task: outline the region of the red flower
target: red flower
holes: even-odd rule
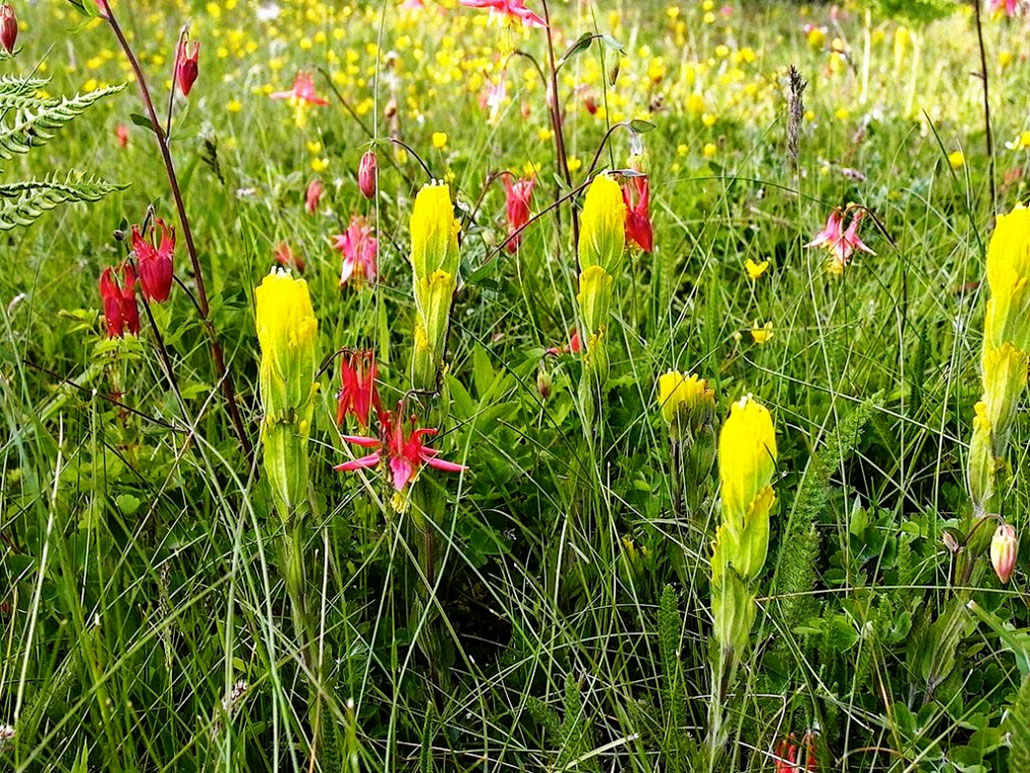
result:
[[[593,96],[587,96],[584,101],[584,106],[587,111],[591,115],[595,115],[598,111],[598,106],[596,100]]]
[[[14,9],[9,3],[0,4],[0,43],[9,55],[13,53],[18,34],[18,23]]]
[[[133,225],[131,233],[131,245],[137,260],[141,289],[145,298],[159,302],[165,302],[169,295],[173,277],[173,262],[175,242],[174,228],[169,228],[163,220],[158,218],[155,226],[151,226],[146,239],[142,237],[139,225]],[[160,245],[155,248],[153,241],[156,228],[160,230]]]
[[[290,246],[287,242],[282,242],[277,246],[273,252],[273,256],[277,263],[285,268],[295,269],[298,273],[303,274],[306,267],[305,259],[295,254]]]
[[[435,436],[438,431],[434,428],[418,428],[416,417],[405,418],[403,401],[394,414],[384,413],[381,418],[380,439],[358,436],[343,436],[346,441],[359,446],[375,449],[372,454],[338,465],[334,469],[342,472],[377,467],[385,460],[389,465],[395,490],[403,491],[425,465],[447,472],[464,472],[467,467],[436,458],[439,450],[427,447],[422,438]],[[410,430],[405,429],[410,422]]]
[[[199,70],[198,63],[200,43],[194,41],[191,54],[187,45],[189,45],[188,36],[184,35],[180,39],[177,50],[174,70],[176,79],[184,96],[188,96],[198,76]]]
[[[814,737],[812,732],[807,732],[802,741],[805,759],[803,769],[795,734],[791,733],[778,742],[775,749],[774,773],[816,773],[818,768],[816,758]]]
[[[132,335],[139,335],[140,323],[135,297],[135,287],[136,277],[131,265],[127,262],[122,265],[123,281],[119,283],[115,269],[110,267],[104,269],[98,282],[103,306],[106,332],[110,338],[123,337],[126,332]]]
[[[525,7],[525,0],[459,0],[460,4],[467,7],[488,9],[494,14],[513,20],[521,21],[522,25],[533,27],[547,27],[543,18]]]
[[[124,124],[118,124],[115,129],[115,134],[117,142],[120,148],[126,148],[129,142],[129,128]]]
[[[368,428],[371,408],[375,407],[377,414],[383,422],[383,411],[376,386],[377,370],[373,352],[369,350],[355,350],[340,360],[341,389],[338,395],[337,425],[342,426],[345,418],[348,414],[353,414],[362,428]]]
[[[359,286],[363,279],[371,283],[375,283],[377,276],[377,257],[378,243],[374,235],[374,231],[365,218],[359,215],[353,215],[349,225],[345,232],[334,237],[334,247],[341,251],[343,260],[339,285],[343,287],[353,276]]]
[[[626,238],[634,242],[646,253],[650,253],[653,248],[653,234],[649,211],[649,178],[645,175],[632,177],[624,183],[622,188],[623,198],[626,205],[626,219],[625,224]]]
[[[531,178],[518,179],[512,184],[511,179],[512,175],[505,175],[504,180],[506,192],[506,210],[508,226],[508,235],[510,239],[507,244],[507,250],[511,253],[516,252],[521,242],[522,236],[518,231],[528,223],[531,217],[530,206],[535,180]]]
[[[329,104],[327,100],[318,96],[315,90],[313,78],[309,72],[299,71],[296,75],[292,88],[288,91],[276,92],[269,95],[274,99],[294,99],[301,102],[319,106],[325,106]]]
[[[581,351],[582,347],[580,336],[577,328],[572,328],[570,331],[569,343],[565,346],[559,347],[551,347],[546,350],[546,354],[556,356],[565,353],[570,353],[577,354]]]
[[[831,213],[824,227],[805,247],[824,247],[830,254],[829,270],[839,275],[850,262],[853,254],[857,250],[872,255],[876,254],[858,237],[858,229],[865,212],[860,209],[855,212],[848,227],[844,229],[843,222],[847,213],[840,207],[836,207]]]
[[[377,157],[374,151],[368,150],[363,155],[360,161],[358,171],[358,186],[361,193],[366,199],[371,199],[375,196],[378,164],[377,163]]]
[[[320,202],[324,189],[322,182],[317,178],[310,181],[307,187],[305,195],[305,207],[308,214],[314,214]]]

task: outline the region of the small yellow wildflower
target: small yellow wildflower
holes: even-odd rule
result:
[[[947,154],[948,161],[952,168],[957,170],[963,167],[965,163],[964,153],[960,150]]]
[[[676,149],[677,155],[681,156],[685,156],[688,154],[689,150],[688,146],[685,144],[679,144]]]
[[[320,153],[322,149],[322,142],[315,140],[311,140],[306,143],[306,146],[309,153],[316,155]]]
[[[322,157],[317,157],[311,160],[311,169],[316,172],[321,172],[328,168],[329,164],[328,158]]]
[[[233,113],[237,113],[241,111],[243,106],[241,102],[237,99],[233,99],[227,103],[226,108],[229,112]]]
[[[772,321],[766,322],[764,326],[759,326],[757,319],[752,325],[751,334],[754,342],[759,345],[763,345],[773,338],[773,325]]]
[[[762,276],[767,270],[770,264],[770,260],[765,260],[759,263],[757,263],[749,257],[745,262],[745,269],[750,279],[756,280]]]
[[[703,150],[703,155],[707,158],[711,158],[715,156],[717,152],[717,146],[713,143],[705,143]]]
[[[432,143],[435,149],[442,149],[446,146],[448,137],[446,133],[442,132],[434,132],[432,135]]]

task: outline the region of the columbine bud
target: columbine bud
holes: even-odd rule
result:
[[[200,43],[194,41],[191,54],[188,50],[188,37],[184,36],[180,40],[176,54],[175,77],[184,96],[188,96],[198,76],[199,70],[198,63]]]
[[[0,43],[9,55],[13,53],[18,34],[18,24],[14,9],[10,4],[4,3],[0,8]]]
[[[310,181],[307,187],[305,195],[305,208],[308,214],[315,214],[320,202],[324,191],[324,187],[321,181],[317,178]]]
[[[537,388],[540,395],[545,401],[549,399],[552,393],[553,383],[552,378],[548,370],[540,368],[537,375]]]
[[[1007,583],[1014,571],[1018,554],[1018,539],[1014,527],[1008,524],[1003,524],[998,526],[992,539],[990,547],[990,556],[992,565],[997,576],[1002,584]]]
[[[371,199],[375,196],[376,190],[377,172],[378,168],[377,157],[374,151],[370,150],[364,153],[360,161],[358,171],[358,186],[361,193],[366,199]]]

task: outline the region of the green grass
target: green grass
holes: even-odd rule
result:
[[[470,467],[461,476],[425,471],[417,485],[437,506],[434,576],[427,578],[412,513],[394,510],[387,475],[334,473],[352,451],[335,427],[336,364],[322,374],[311,446],[310,509],[301,532],[316,669],[308,668],[282,578],[284,529],[259,464],[249,465],[226,414],[203,326],[181,287],[152,313],[172,367],[166,372],[147,316],[140,338],[105,338],[96,280],[128,251],[112,234],[154,212],[174,221],[173,203],[153,136],[130,117],[143,112],[134,84],[97,104],[42,146],[4,163],[3,183],[78,169],[127,186],[96,203],[59,205],[28,228],[6,232],[0,300],[0,722],[16,732],[0,749],[0,770],[211,770],[768,771],[781,738],[813,731],[821,771],[1007,771],[1009,723],[1026,720],[1027,688],[1003,639],[954,608],[964,593],[1017,629],[1028,625],[1025,572],[1001,587],[987,568],[970,591],[952,591],[943,532],[970,512],[964,473],[978,378],[986,287],[977,289],[992,224],[975,31],[964,11],[915,31],[921,54],[893,48],[898,23],[871,13],[867,67],[864,12],[773,3],[741,8],[709,25],[693,4],[674,18],[661,3],[556,4],[560,53],[584,30],[612,34],[626,49],[615,87],[603,85],[617,53],[595,43],[562,70],[566,138],[580,184],[608,124],[582,107],[587,94],[619,119],[646,118],[656,127],[643,135],[656,239],[653,256],[631,247],[617,282],[610,336],[611,376],[592,422],[577,393],[583,358],[545,355],[576,323],[577,272],[567,206],[532,225],[518,254],[494,251],[505,232],[503,187],[495,182],[463,229],[461,287],[454,303],[443,395],[420,398],[440,428],[441,457]],[[473,211],[488,173],[539,163],[534,213],[559,194],[543,91],[530,62],[515,56],[498,121],[479,108],[480,76],[517,44],[545,63],[545,36],[483,26],[475,9],[407,13],[389,5],[331,10],[316,2],[283,3],[279,20],[262,22],[246,4],[112,2],[139,53],[163,116],[175,33],[189,15],[201,47],[200,76],[189,100],[177,100],[171,147],[245,427],[256,444],[261,418],[252,294],[282,240],[302,255],[319,325],[319,356],[347,347],[375,347],[385,403],[406,392],[414,316],[407,220],[424,171],[381,139],[397,131],[456,192],[459,213]],[[719,761],[705,762],[711,680],[710,555],[719,508],[714,475],[690,516],[673,510],[668,437],[657,400],[657,377],[672,367],[708,378],[722,422],[733,401],[750,392],[773,412],[780,451],[770,552],[758,588],[757,620],[726,705],[729,741]],[[110,30],[58,2],[18,6],[21,53],[2,64],[6,73],[28,75],[41,61],[51,96],[124,82],[127,73]],[[1000,211],[1024,198],[1028,151],[1005,147],[1026,126],[1026,19],[986,19]],[[380,195],[371,205],[359,196],[353,175],[370,138],[316,73],[316,88],[332,102],[295,127],[291,108],[264,93],[288,87],[297,68],[338,71],[337,88],[379,141]],[[861,231],[877,256],[861,256],[838,278],[826,272],[823,252],[804,248],[834,206],[855,201],[877,215]],[[360,211],[378,223],[380,284],[360,291],[338,287],[339,257],[326,241]],[[1026,418],[1020,414],[1012,432],[1003,516],[1021,532],[1026,525]],[[809,82],[796,176],[786,155],[786,67],[794,63]],[[804,23],[825,24],[850,52],[837,72],[828,51],[807,46]],[[616,130],[599,166],[627,167],[630,132]],[[304,213],[304,190],[314,176],[327,184],[317,215]],[[175,273],[194,287],[180,227]],[[316,705],[326,729],[313,760],[309,749]],[[748,280],[745,259],[772,260],[764,277]],[[759,346],[750,330],[770,320],[774,337]],[[115,125],[130,126],[129,147],[116,145]],[[554,383],[547,400],[537,390],[541,369]],[[962,148],[966,164],[953,170],[946,154]],[[397,125],[385,115],[390,97],[399,104]]]

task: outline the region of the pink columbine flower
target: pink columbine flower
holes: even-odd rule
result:
[[[360,458],[333,467],[338,471],[349,471],[374,468],[385,462],[389,465],[395,490],[399,492],[404,491],[424,465],[446,472],[461,472],[467,470],[465,466],[438,459],[439,450],[425,446],[423,439],[437,435],[436,428],[418,428],[416,417],[406,418],[402,401],[394,414],[384,413],[380,430],[381,438],[345,435],[343,439],[357,446],[373,449],[372,453]]]
[[[339,285],[343,287],[353,276],[359,285],[364,279],[373,284],[377,277],[377,258],[378,244],[372,227],[363,216],[353,215],[346,231],[335,236],[333,246],[341,252],[343,260]]]
[[[536,27],[547,27],[543,18],[525,7],[525,0],[459,0],[460,4],[466,7],[488,9],[496,16],[512,20],[519,20],[523,26]]]
[[[855,210],[849,225],[845,228],[843,223],[848,213],[837,206],[831,213],[824,227],[806,247],[822,247],[830,253],[829,272],[840,275],[851,261],[853,254],[856,250],[872,255],[876,254],[858,237],[858,229],[865,210]]]
[[[141,289],[145,298],[161,303],[168,299],[173,279],[173,263],[175,243],[175,234],[174,227],[170,227],[159,217],[148,231],[145,239],[138,225],[132,225],[130,241],[136,257]],[[153,244],[156,231],[160,231],[160,241],[157,247]]]
[[[103,306],[106,333],[109,338],[123,337],[126,332],[132,335],[138,335],[140,331],[140,321],[135,296],[136,275],[130,263],[125,262],[121,268],[123,279],[119,282],[116,269],[109,267],[104,269],[99,279],[99,288]]]
[[[316,211],[324,191],[323,183],[317,178],[310,181],[307,187],[305,195],[305,208],[308,214],[314,214]]]
[[[308,71],[298,71],[291,90],[271,93],[270,98],[277,99],[294,100],[298,102],[319,106],[325,106],[329,104],[327,99],[318,96],[315,90],[313,77]]]
[[[506,210],[509,240],[506,246],[508,252],[513,253],[517,251],[522,239],[522,234],[518,231],[528,224],[531,217],[530,209],[532,194],[535,184],[535,179],[531,177],[516,180],[513,184],[511,180],[514,175],[506,174],[504,180],[506,195]]]
[[[646,253],[651,253],[653,249],[653,233],[649,210],[649,178],[645,175],[631,177],[622,186],[623,197],[626,207],[625,233],[627,239],[635,243]]]
[[[1012,17],[1016,14],[1017,0],[989,0],[988,5],[989,12],[993,14],[1004,10],[1005,14],[1010,17]]]

